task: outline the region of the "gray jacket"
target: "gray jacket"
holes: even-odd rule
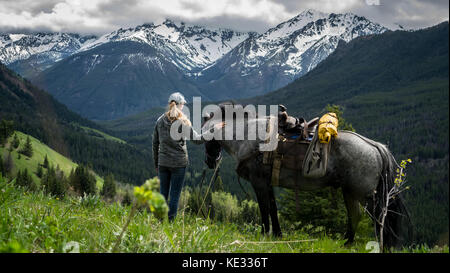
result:
[[[186,144],[186,140],[184,136],[179,140],[174,140],[170,135],[170,128],[172,123],[164,113],[158,119],[155,126],[153,133],[153,156],[155,167],[156,169],[158,166],[175,167],[186,167],[188,164],[188,154]],[[205,140],[189,126],[190,134],[190,138],[194,144],[199,144],[204,143]]]

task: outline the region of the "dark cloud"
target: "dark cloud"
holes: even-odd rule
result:
[[[298,14],[306,9],[314,9],[325,12],[333,12],[337,13],[350,12],[364,16],[369,19],[390,28],[394,28],[398,23],[407,28],[424,28],[448,20],[449,8],[448,0],[398,0],[394,1],[382,0],[268,0],[264,3],[269,7],[280,6],[280,8],[271,12],[277,16],[269,18],[270,10],[259,16],[249,15],[250,11],[243,8],[239,0],[224,0],[211,8],[210,2],[202,2],[190,0],[154,0],[150,1],[142,0],[87,0],[80,5],[75,0],[13,0],[0,0],[0,31],[54,31],[77,32],[84,34],[101,34],[121,28],[131,27],[145,23],[160,22],[166,18],[189,23],[216,27],[229,28],[244,31],[255,31],[262,32]],[[246,0],[252,6],[263,3],[256,0]]]
[[[448,0],[443,1],[437,0],[408,0],[386,1],[380,0],[380,5],[376,6],[360,5],[354,11],[354,13],[360,14],[372,20],[380,23],[388,27],[395,27],[396,23],[408,28],[417,29],[432,26],[447,20],[449,16],[449,4]]]
[[[30,13],[33,15],[37,15],[40,13],[51,13],[54,7],[61,0],[47,0],[43,1],[27,0],[18,0],[12,1],[4,0],[0,0],[0,7],[5,10],[13,11],[19,13],[25,11]]]
[[[393,1],[389,0],[348,0],[336,1],[324,0],[308,1],[284,0],[278,2],[286,7],[287,10],[302,10],[310,8],[326,12],[334,12],[338,13],[345,12],[351,12],[365,17],[390,28],[394,28],[396,24],[400,24],[406,28],[412,28],[414,29],[428,27],[442,22],[448,20],[449,16],[449,0],[397,0]]]

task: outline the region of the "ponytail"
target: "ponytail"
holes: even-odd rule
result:
[[[189,120],[184,114],[177,106],[176,102],[175,101],[171,101],[168,106],[168,111],[165,113],[169,120],[172,122],[179,119],[184,124],[188,126],[191,126],[191,122]]]

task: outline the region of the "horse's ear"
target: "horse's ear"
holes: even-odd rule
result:
[[[203,118],[203,122],[204,122],[208,121],[211,117],[212,116],[208,113],[204,113],[202,117]]]

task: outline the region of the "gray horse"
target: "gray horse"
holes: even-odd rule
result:
[[[360,204],[376,218],[381,212],[381,207],[385,204],[386,192],[393,186],[397,164],[393,156],[386,146],[355,133],[347,131],[338,131],[338,137],[332,139],[326,175],[319,179],[309,179],[296,174],[294,170],[281,168],[279,179],[281,187],[306,191],[311,191],[327,187],[342,188],[348,217],[346,237],[346,245],[354,241],[355,231],[361,216]],[[213,139],[205,143],[208,167],[214,167],[214,160],[222,148],[236,160],[239,167],[237,171],[238,175],[250,182],[255,192],[261,213],[263,234],[270,231],[269,214],[272,222],[272,235],[281,236],[282,234],[278,219],[277,208],[273,187],[270,183],[271,177],[271,166],[263,163],[263,153],[258,150],[258,146],[263,139],[249,140],[233,140],[219,140]],[[407,238],[410,234],[410,222],[409,215],[400,195],[390,203],[384,227],[384,246],[389,247],[397,247],[405,243]],[[267,120],[267,117],[247,116],[244,123],[246,131],[253,124]],[[376,221],[375,232],[379,236],[380,226]],[[209,128],[211,119],[204,122],[204,127]],[[221,104],[221,111],[224,112],[224,106]],[[215,116],[212,112],[210,116]]]

